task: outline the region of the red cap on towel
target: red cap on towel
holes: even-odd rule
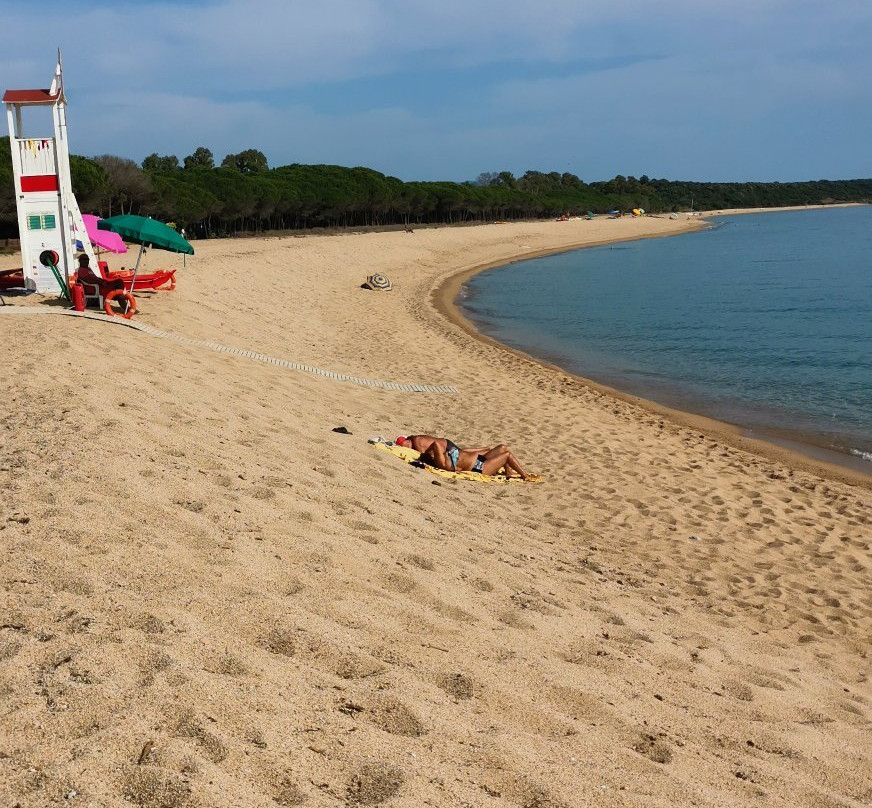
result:
[[[407,438],[403,436],[398,436],[395,442],[397,444],[395,445],[403,446],[406,442]]]

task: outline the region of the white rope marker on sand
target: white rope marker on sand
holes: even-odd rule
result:
[[[460,390],[450,385],[441,385],[407,384],[359,377],[321,369],[300,363],[269,356],[255,352],[223,345],[210,341],[191,338],[176,334],[139,322],[92,312],[78,312],[67,309],[42,309],[0,305],[0,314],[24,314],[60,315],[77,317],[125,326],[156,337],[173,341],[182,344],[205,348],[218,352],[226,353],[285,368],[324,377],[331,380],[347,382],[363,386],[404,392],[457,394]]]

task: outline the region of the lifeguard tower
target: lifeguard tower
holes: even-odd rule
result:
[[[40,256],[48,250],[57,254],[56,267],[68,286],[70,277],[76,269],[76,240],[81,241],[83,250],[91,257],[91,266],[96,266],[93,252],[71,184],[66,119],[66,99],[64,94],[61,55],[58,50],[57,66],[49,89],[6,90],[2,100],[6,103],[25,288],[42,293],[61,292],[60,286],[52,269],[40,262]],[[24,133],[24,110],[28,106],[52,111],[53,135]]]

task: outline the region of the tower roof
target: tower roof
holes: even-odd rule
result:
[[[53,95],[49,89],[29,89],[27,90],[7,90],[3,96],[2,101],[7,104],[30,105],[34,105],[55,104],[61,94],[56,92]]]

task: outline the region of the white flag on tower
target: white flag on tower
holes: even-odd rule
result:
[[[50,90],[50,95],[55,96],[63,93],[63,81],[62,72],[61,53],[58,49],[57,65],[52,80]]]

